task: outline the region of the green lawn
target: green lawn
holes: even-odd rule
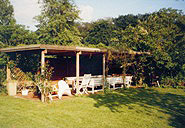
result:
[[[176,127],[181,128],[185,127],[185,90],[181,89],[165,89],[160,88],[156,89],[135,89],[119,90],[105,94],[99,94],[87,96],[78,97],[74,97],[69,99],[55,101],[51,103],[42,103],[38,101],[34,101],[22,99],[18,99],[13,97],[5,96],[0,95],[0,128],[64,128],[62,127],[69,128],[103,128],[143,128],[165,128]]]

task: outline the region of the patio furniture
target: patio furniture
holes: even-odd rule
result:
[[[76,83],[75,86],[76,90],[79,89],[79,93],[82,94],[88,94],[88,92],[87,88],[89,85],[91,77],[91,74],[84,74],[82,81],[79,83],[79,87],[77,87]]]
[[[53,97],[57,97],[58,95],[58,91],[57,84],[56,84],[52,86],[52,90],[53,91],[49,92],[48,98],[49,97],[50,100],[53,101]]]
[[[57,97],[57,95],[59,99],[61,99],[63,94],[65,94],[71,96],[72,94],[71,93],[71,89],[70,89],[68,84],[63,80],[59,80],[61,81],[58,81],[58,86],[57,88],[57,84],[53,85],[52,90],[53,91],[49,93],[49,96],[48,96],[51,101],[53,100],[53,97]]]
[[[128,88],[131,86],[132,78],[134,76],[125,76],[124,83],[124,85]]]
[[[108,83],[109,87],[109,90],[112,85],[114,90],[115,88],[116,81],[115,77],[110,77],[112,78],[107,78]]]
[[[119,84],[121,84],[121,87],[124,87],[122,86],[123,84],[123,79],[120,75],[119,77],[108,77],[107,80],[109,87],[109,89],[112,85],[114,90],[115,88],[116,90],[116,85]]]
[[[120,76],[116,78],[116,84],[122,85],[120,86],[122,87],[116,87],[119,88],[123,88],[124,83],[123,80],[123,76]]]
[[[102,86],[103,82],[101,77],[94,77],[93,79],[92,77],[88,86],[90,88],[92,88],[92,93],[93,95],[95,91],[95,87]]]
[[[102,75],[98,75],[92,76],[90,73],[89,76],[91,78],[87,78],[90,79],[89,84],[87,84],[87,88],[84,86],[84,89],[87,95],[87,92],[92,92],[94,94],[96,86],[97,87],[99,87],[103,85],[103,82]],[[73,85],[71,86],[74,87],[74,90],[77,90],[76,81],[76,77],[65,77],[68,82],[68,84],[69,84]],[[81,76],[79,77],[80,85],[81,86],[82,82],[84,78],[84,76]],[[93,91],[86,90],[89,88],[93,89],[91,90]],[[87,77],[89,75],[87,74],[83,74]],[[83,91],[82,87],[79,88],[81,89],[79,90]],[[82,92],[79,93],[82,94]],[[84,84],[84,82],[82,83]]]
[[[70,89],[68,84],[63,80],[60,80],[58,83],[58,95],[59,99],[61,99],[63,94],[66,94],[70,96],[73,95],[71,93],[71,89]]]

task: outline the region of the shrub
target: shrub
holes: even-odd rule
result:
[[[6,86],[5,86],[1,84],[0,85],[0,94],[7,94],[7,90]]]
[[[162,78],[161,82],[164,87],[169,87],[178,88],[183,85],[181,84],[184,83],[183,80],[180,80],[177,78],[165,77],[167,78]]]

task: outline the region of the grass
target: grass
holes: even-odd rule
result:
[[[169,88],[165,89],[159,88],[154,88],[152,89],[128,89],[126,90],[122,89],[104,94],[99,94],[87,96],[76,97],[64,100],[60,100],[49,103],[42,103],[38,101],[27,100],[23,99],[18,99],[13,97],[0,95],[0,127],[3,128],[56,128],[92,128],[98,128],[96,127],[106,128],[170,128],[175,127],[180,128],[185,127],[185,90],[181,89],[173,89]]]

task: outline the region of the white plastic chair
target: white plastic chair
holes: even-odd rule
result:
[[[94,91],[95,85],[95,80],[93,79],[91,79],[88,87],[92,88],[92,94],[94,94],[95,90]]]
[[[109,90],[111,85],[112,85],[114,90],[115,88],[116,83],[116,79],[117,78],[114,77],[110,78],[109,83]]]
[[[71,93],[71,89],[70,89],[68,84],[63,80],[59,80],[61,81],[58,81],[58,89],[55,84],[53,87],[53,92],[56,92],[58,94],[52,95],[50,92],[49,97],[49,99],[52,101],[53,100],[52,97],[58,96],[59,99],[61,99],[63,94],[65,94],[71,96],[72,94]]]
[[[131,86],[132,78],[134,76],[125,76],[124,83],[127,88],[129,88]]]
[[[91,74],[84,74],[84,76],[81,83],[80,82],[79,86],[78,90],[79,88],[79,93],[82,94],[88,94],[88,92],[87,87],[88,87],[90,82]],[[76,86],[76,88],[77,88],[77,87]],[[83,91],[80,91],[81,90]]]
[[[57,84],[56,84],[52,86],[52,91],[51,93],[50,91],[48,96],[51,101],[53,101],[53,97],[57,97],[58,95],[58,91]],[[53,93],[54,93],[54,94],[53,95]]]
[[[61,99],[63,94],[66,94],[70,96],[73,95],[71,93],[71,89],[70,89],[68,84],[63,80],[60,80],[58,83],[58,95],[59,99]]]
[[[95,87],[102,86],[103,85],[103,81],[102,77],[98,77],[96,78],[91,78],[90,82],[88,87],[92,88],[92,94],[96,93],[95,92]],[[98,91],[97,89],[96,91]]]

